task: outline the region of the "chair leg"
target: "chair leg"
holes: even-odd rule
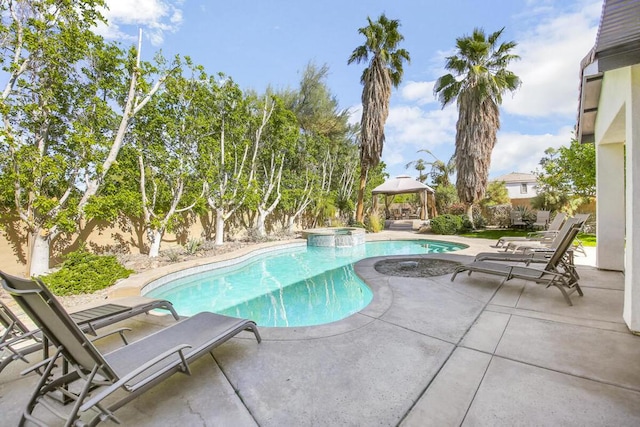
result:
[[[258,330],[257,326],[253,325],[248,325],[250,326],[247,326],[246,330],[253,332],[256,338],[258,343],[261,343],[261,339],[262,340]]]

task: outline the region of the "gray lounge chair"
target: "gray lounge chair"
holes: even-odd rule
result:
[[[91,342],[42,282],[3,275],[3,286],[40,328],[55,348],[55,353],[47,362],[46,367],[21,417],[20,426],[27,421],[42,424],[33,414],[34,409],[39,406],[66,420],[66,425],[84,424],[93,425],[108,419],[120,423],[113,412],[145,391],[177,372],[190,374],[189,362],[201,357],[244,330],[252,331],[257,341],[261,340],[256,324],[252,321],[205,312],[199,313],[135,342],[103,355]],[[58,392],[74,402],[68,414],[61,414],[54,397]],[[67,374],[55,369],[60,358],[71,368]],[[89,420],[79,419],[85,415]],[[111,396],[107,403],[103,401]]]
[[[161,309],[169,311],[176,321],[180,319],[173,306],[168,300],[142,297],[127,297],[113,299],[108,303],[70,313],[70,317],[75,321],[86,334],[98,335],[96,330],[125,319],[157,309]],[[0,372],[12,362],[19,359],[29,364],[26,356],[43,349],[44,358],[48,358],[48,349],[46,345],[46,340],[39,329],[31,330],[4,304],[0,301],[0,322],[5,330],[0,338]],[[4,278],[5,274],[0,271],[0,277]]]
[[[576,224],[582,227],[582,223],[580,218],[574,217],[567,219],[554,238],[549,240],[533,241],[530,240],[526,241],[519,241],[509,242],[505,248],[505,252],[517,252],[519,251],[523,253],[539,250],[554,251],[565,236],[570,230]]]
[[[520,227],[525,228],[528,224],[523,220],[521,212],[516,210],[512,210],[510,214],[511,223],[511,227],[516,228],[516,227]]]
[[[566,213],[559,212],[549,224],[547,230],[532,232],[523,237],[519,236],[504,236],[499,238],[495,246],[497,247],[501,247],[509,242],[520,241],[537,241],[552,240],[556,236],[566,217]]]
[[[574,245],[574,250],[581,253],[586,256],[586,251],[582,242],[580,239],[576,238],[573,243]],[[587,221],[590,216],[590,214],[576,214],[574,217],[579,219],[581,221],[582,225],[580,229],[580,233],[581,232],[583,231]]]
[[[576,276],[573,272],[564,269],[563,258],[570,247],[580,228],[577,224],[573,225],[556,250],[546,263],[544,269],[503,264],[498,262],[482,261],[477,261],[457,267],[451,278],[452,282],[460,272],[467,271],[469,275],[473,272],[479,272],[503,277],[500,287],[507,281],[513,279],[522,279],[528,281],[532,281],[546,285],[546,287],[555,286],[561,291],[565,300],[570,306],[573,305],[570,296],[573,292],[578,292],[579,296],[584,296]]]
[[[550,219],[550,211],[542,210],[538,210],[536,214],[536,221],[531,225],[535,228],[540,228],[546,230]]]

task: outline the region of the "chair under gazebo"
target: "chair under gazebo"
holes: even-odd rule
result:
[[[385,196],[385,212],[390,218],[389,206],[393,201],[394,197],[399,194],[420,194],[420,200],[419,219],[425,220],[435,216],[435,205],[434,190],[430,187],[414,179],[407,175],[400,175],[386,181],[382,184],[372,190],[373,200],[373,209],[377,210],[378,199],[376,196],[381,194]]]

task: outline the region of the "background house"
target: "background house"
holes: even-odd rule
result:
[[[513,172],[497,178],[491,181],[504,181],[505,183],[512,206],[524,206],[531,207],[531,199],[537,195],[537,190],[538,188],[536,175],[528,173],[521,173]]]

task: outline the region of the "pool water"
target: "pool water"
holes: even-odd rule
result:
[[[361,310],[371,302],[373,296],[371,290],[356,275],[352,265],[357,261],[369,257],[389,255],[417,254],[447,252],[460,249],[466,246],[447,242],[423,240],[371,242],[354,247],[345,248],[300,246],[263,254],[234,266],[215,269],[177,279],[148,292],[146,296],[170,300],[179,314],[189,316],[202,311],[211,311],[221,314],[254,320],[259,326],[280,327],[310,326],[328,323],[342,319]]]

